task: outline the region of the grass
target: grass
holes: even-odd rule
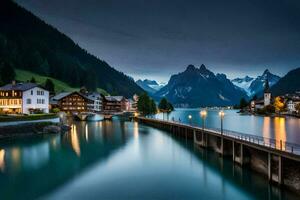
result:
[[[35,77],[34,78],[38,84],[43,85],[44,85],[45,82],[47,78],[48,79],[52,80],[53,83],[55,87],[55,93],[66,92],[78,91],[80,89],[78,88],[74,88],[65,83],[64,82],[50,77],[39,75],[38,74],[23,70],[19,69],[17,69],[15,70],[16,74],[16,80],[24,82],[31,80],[32,77]],[[103,89],[99,88],[98,87],[96,91],[104,95],[109,95],[109,93]]]
[[[55,118],[58,116],[55,114],[33,114],[31,115],[0,115],[0,122],[4,122],[19,121],[30,121],[35,120],[50,119]]]
[[[44,85],[45,81],[49,78],[53,83],[55,87],[55,91],[56,93],[66,91],[74,91],[79,89],[77,88],[73,88],[71,87],[67,84],[61,81],[50,77],[44,76],[39,75],[28,71],[17,69],[15,70],[16,74],[16,80],[20,81],[25,82],[32,79],[30,78],[34,77],[34,78],[38,84]]]

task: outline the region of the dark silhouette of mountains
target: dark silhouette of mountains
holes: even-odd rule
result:
[[[191,107],[214,106],[224,106],[233,105],[239,103],[240,99],[243,97],[247,98],[246,93],[240,88],[236,86],[227,78],[225,74],[215,74],[209,70],[202,64],[200,68],[196,68],[194,65],[189,65],[184,72],[179,73],[175,75],[172,75],[167,85],[160,90],[154,95],[157,97],[166,97],[170,101],[176,106],[181,107]]]
[[[271,91],[273,96],[283,95],[289,93],[294,93],[298,91],[299,93],[300,89],[300,68],[298,68],[293,70],[292,70],[289,72],[283,77],[272,87],[271,86]]]
[[[73,87],[78,87],[85,86],[89,89],[93,89],[100,88],[104,89],[110,93],[118,93],[126,96],[130,96],[134,94],[143,92],[143,90],[135,83],[133,79],[116,70],[104,61],[99,59],[77,45],[68,37],[53,27],[47,24],[12,1],[10,0],[1,0],[0,7],[0,59],[11,65],[14,69],[18,68],[37,73],[41,75],[49,76],[65,82]]]

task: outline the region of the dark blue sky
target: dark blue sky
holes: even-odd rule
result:
[[[160,81],[167,81],[171,74],[177,73],[185,69],[188,64],[199,66],[203,63],[212,71],[225,73],[231,78],[238,76],[250,75],[255,76],[262,73],[265,68],[279,75],[283,75],[293,68],[300,67],[300,0],[211,0],[207,1],[195,0],[83,0],[17,0],[17,2],[60,30],[69,36],[77,43],[91,53],[106,61],[117,69],[136,78],[143,78],[156,79]]]

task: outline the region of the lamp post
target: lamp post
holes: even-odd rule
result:
[[[221,121],[221,135],[223,135],[223,121],[225,114],[223,110],[222,109],[219,113],[219,114]]]
[[[221,121],[221,137],[222,135],[221,140],[221,153],[223,156],[224,151],[223,140],[223,121],[225,114],[223,110],[222,109],[219,113],[219,114]]]
[[[205,123],[205,119],[207,115],[207,111],[206,110],[202,110],[200,113],[202,120],[202,130],[204,133]]]
[[[191,119],[192,121],[192,115],[190,115],[188,116],[190,125],[192,124]]]
[[[202,110],[200,113],[202,120],[202,137],[201,141],[203,146],[207,146],[207,133],[206,135],[205,144],[204,141],[204,133],[205,123],[205,119],[207,115],[207,111],[206,110]]]

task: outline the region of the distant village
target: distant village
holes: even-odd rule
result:
[[[67,92],[62,92],[55,95],[50,95],[50,92],[43,87],[35,83],[28,82],[20,83],[14,81],[10,84],[0,87],[0,114],[37,114],[53,112],[55,113],[62,111],[69,114],[86,112],[99,113],[108,113],[135,112],[137,108],[138,95],[134,95],[131,99],[128,99],[123,96],[105,96],[97,92],[90,92],[83,87],[79,91]]]
[[[270,89],[268,80],[265,80],[265,82],[263,98],[259,99],[255,99],[257,98],[251,100],[249,105],[245,106],[241,106],[243,112],[250,112],[254,114],[270,115],[274,114],[279,115],[283,115],[294,116],[299,117],[300,113],[300,91],[291,94],[287,94],[280,96],[272,97],[272,95]]]
[[[69,114],[90,113],[94,113],[110,115],[120,113],[132,113],[137,112],[139,96],[134,94],[132,98],[127,98],[123,96],[106,96],[98,92],[90,91],[83,87],[77,91],[67,92],[61,92],[57,94],[50,94],[50,92],[36,83],[30,82],[20,82],[12,81],[12,83],[0,87],[0,114],[23,114],[27,115],[34,114],[42,114],[63,112]],[[282,96],[272,97],[269,86],[268,80],[266,79],[263,97],[259,99],[254,98],[248,103],[240,104],[241,113],[245,113],[265,115],[286,115],[299,117],[300,113],[300,92],[296,92],[292,94],[286,94]]]

